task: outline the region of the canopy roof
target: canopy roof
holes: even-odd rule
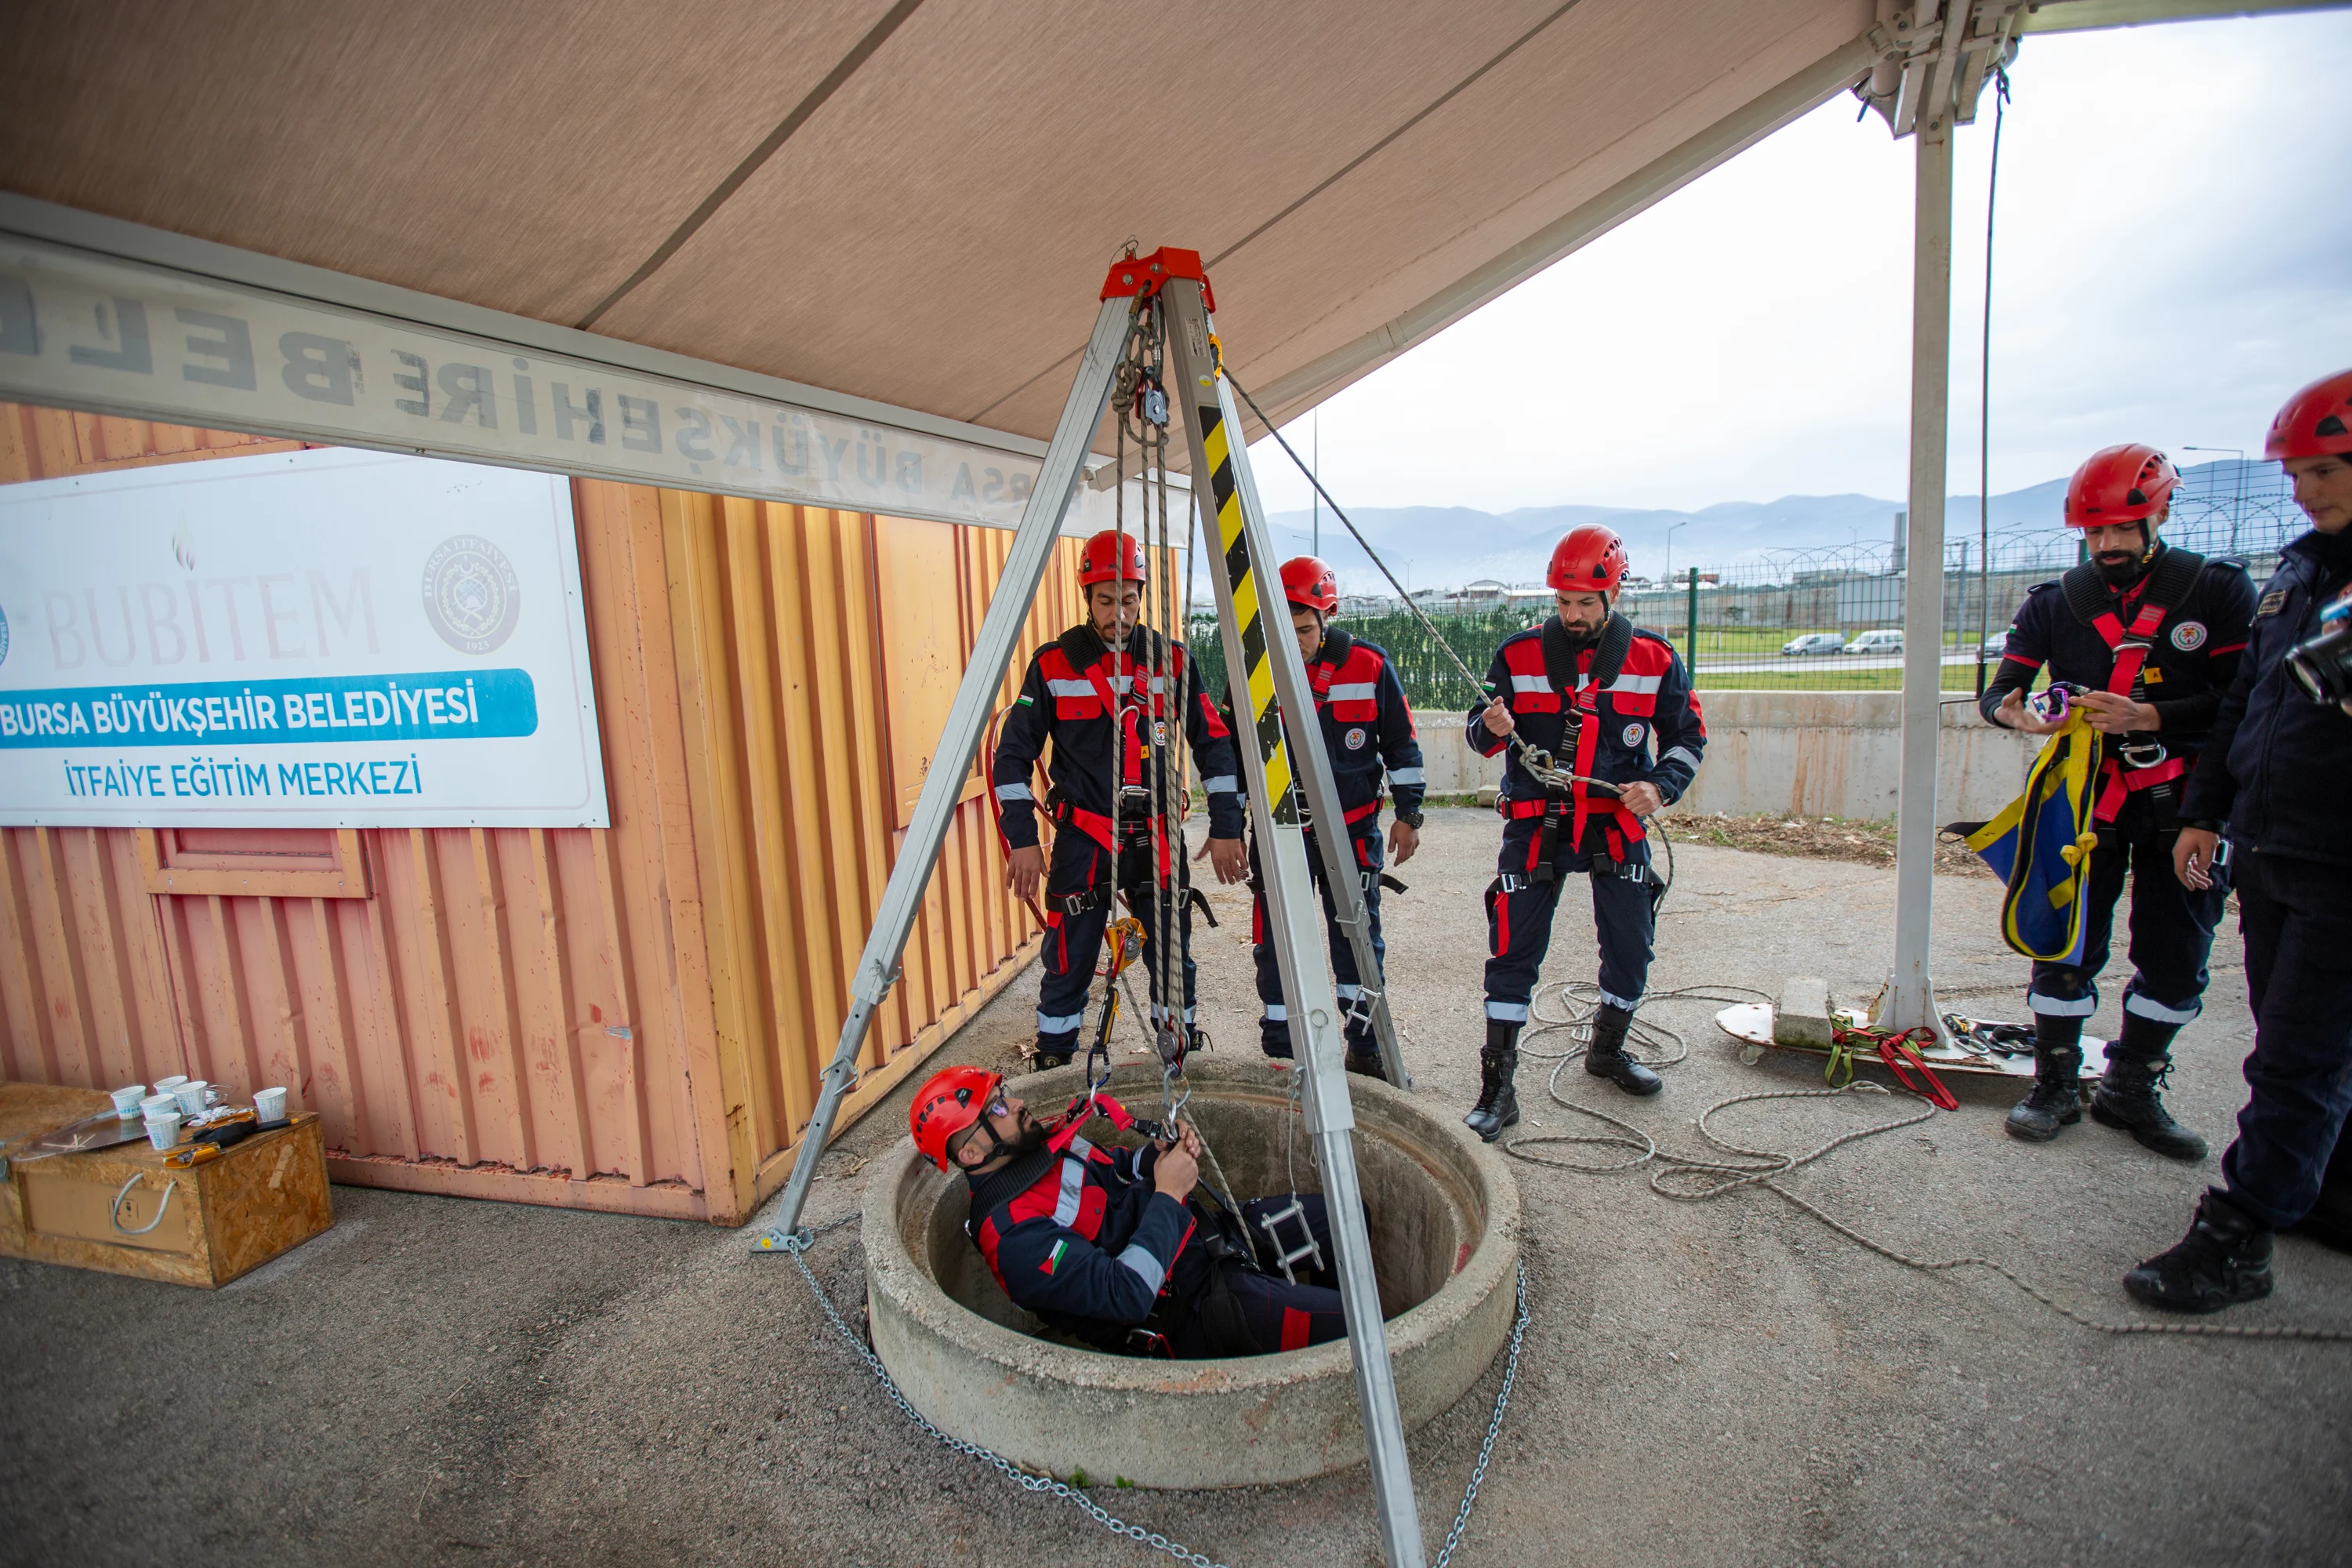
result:
[[[1277,416],[1307,406],[1864,75],[1885,52],[1881,0],[1225,0],[1175,5],[1055,5],[1038,0],[736,0],[485,6],[469,0],[365,5],[297,0],[195,0],[181,5],[30,6],[15,16],[0,101],[0,185],[68,206],[1031,437],[1050,433],[1107,265],[1125,239],[1199,248],[1213,269],[1229,357]],[[2108,14],[2163,0],[2071,0]]]

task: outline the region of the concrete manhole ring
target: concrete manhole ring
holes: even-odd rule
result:
[[[1365,1454],[1347,1343],[1254,1357],[1175,1363],[1119,1356],[1033,1337],[963,1233],[968,1188],[960,1175],[938,1172],[904,1140],[880,1160],[867,1184],[862,1219],[874,1348],[910,1402],[943,1430],[1037,1471],[1181,1489],[1277,1484],[1361,1463]],[[1509,1336],[1517,1260],[1518,1194],[1506,1162],[1460,1125],[1459,1109],[1358,1077],[1349,1080],[1357,1119],[1356,1142],[1402,1418],[1410,1431],[1454,1404],[1478,1379]],[[1192,1110],[1241,1199],[1286,1189],[1284,1130],[1287,1074],[1258,1064],[1201,1058],[1192,1065]],[[1011,1088],[1045,1114],[1085,1087],[1078,1066],[1018,1079]],[[1116,1068],[1110,1089],[1142,1115],[1155,1114],[1160,1100],[1156,1065]],[[1303,1127],[1292,1153],[1300,1190],[1318,1189]]]

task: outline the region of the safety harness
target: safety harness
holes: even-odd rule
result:
[[[1630,860],[1624,845],[1646,837],[1639,817],[1611,793],[1596,799],[1591,793],[1601,730],[1598,721],[1601,694],[1618,679],[1634,637],[1631,621],[1612,610],[1591,651],[1591,668],[1580,679],[1577,666],[1584,650],[1570,647],[1556,619],[1546,620],[1541,638],[1545,676],[1561,700],[1567,743],[1573,754],[1572,780],[1565,790],[1546,779],[1545,794],[1538,799],[1504,801],[1502,811],[1508,819],[1540,818],[1538,838],[1528,875],[1534,883],[1552,883],[1559,876],[1554,862],[1559,826],[1566,820],[1573,845],[1581,845],[1587,822],[1602,815],[1607,856],[1594,858],[1592,874],[1620,877],[1637,883],[1652,879],[1649,867]]]
[[[2061,588],[2071,614],[2099,636],[2114,656],[2105,690],[2136,702],[2146,702],[2144,667],[2164,618],[2187,602],[2206,563],[2200,554],[2169,547],[2158,555],[2127,625],[2118,611],[2131,607],[2128,595],[2121,605],[2095,565],[2084,562],[2061,577]],[[2131,794],[2147,793],[2158,833],[2168,837],[2178,833],[2178,783],[2187,772],[2188,759],[2170,753],[2154,732],[2143,731],[2108,739],[2103,744],[2094,821],[2102,832],[2109,831]]]

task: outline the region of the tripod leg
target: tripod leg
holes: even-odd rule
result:
[[[975,643],[852,982],[853,1000],[772,1226],[755,1244],[755,1250],[789,1249],[808,1193],[875,1011],[897,978],[900,956],[922,900],[1002,681],[1046,570],[1093,436],[1108,404],[1115,368],[1128,328],[1131,300],[1105,300]]]
[[[1425,1558],[1351,1139],[1354,1122],[1343,1063],[1344,1044],[1320,900],[1313,886],[1293,790],[1294,766],[1280,714],[1305,715],[1295,727],[1306,753],[1310,803],[1318,821],[1338,826],[1343,821],[1302,659],[1286,626],[1269,638],[1265,607],[1283,605],[1267,525],[1250,474],[1234,400],[1212,355],[1210,324],[1200,282],[1177,277],[1160,291],[1169,320],[1171,400],[1182,405],[1192,447],[1193,487],[1208,533],[1233,704],[1242,732],[1236,735],[1265,887],[1268,939],[1276,948],[1308,1122],[1317,1142],[1370,1463],[1381,1518],[1383,1561],[1392,1568],[1423,1568]],[[1335,869],[1334,889],[1355,887],[1352,863]],[[1327,832],[1341,854],[1348,850],[1344,832]]]

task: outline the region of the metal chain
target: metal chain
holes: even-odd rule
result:
[[[1049,1494],[1074,1504],[1101,1527],[1167,1554],[1192,1568],[1225,1568],[1212,1559],[1159,1532],[1119,1520],[1081,1490],[1052,1478],[1032,1475],[983,1446],[952,1436],[934,1425],[908,1401],[877,1356],[850,1327],[806,1264],[804,1254],[818,1237],[859,1216],[853,1214],[819,1227],[804,1228],[785,1240],[783,1247],[839,1334],[908,1420],[945,1447],[993,1467],[1007,1479],[1030,1492]]]
[[[816,1226],[803,1226],[781,1243],[838,1334],[907,1419],[946,1448],[990,1465],[1027,1492],[1050,1494],[1073,1504],[1099,1526],[1171,1557],[1192,1568],[1226,1567],[1160,1532],[1125,1521],[1095,1502],[1086,1492],[1052,1478],[1033,1475],[983,1446],[952,1436],[934,1425],[908,1401],[877,1356],[851,1328],[806,1263],[805,1255],[817,1239],[862,1217],[856,1211]],[[1510,1401],[1531,1307],[1526,1264],[1522,1258],[1517,1274],[1517,1313],[1501,1384],[1472,1474],[1433,1568],[1446,1568],[1467,1529]]]
[[[1529,1322],[1530,1310],[1526,1263],[1523,1257],[1518,1263],[1517,1277],[1517,1312],[1502,1381],[1479,1453],[1455,1516],[1433,1568],[1446,1568],[1464,1536],[1489,1466],[1493,1449],[1512,1394],[1523,1339]]]

